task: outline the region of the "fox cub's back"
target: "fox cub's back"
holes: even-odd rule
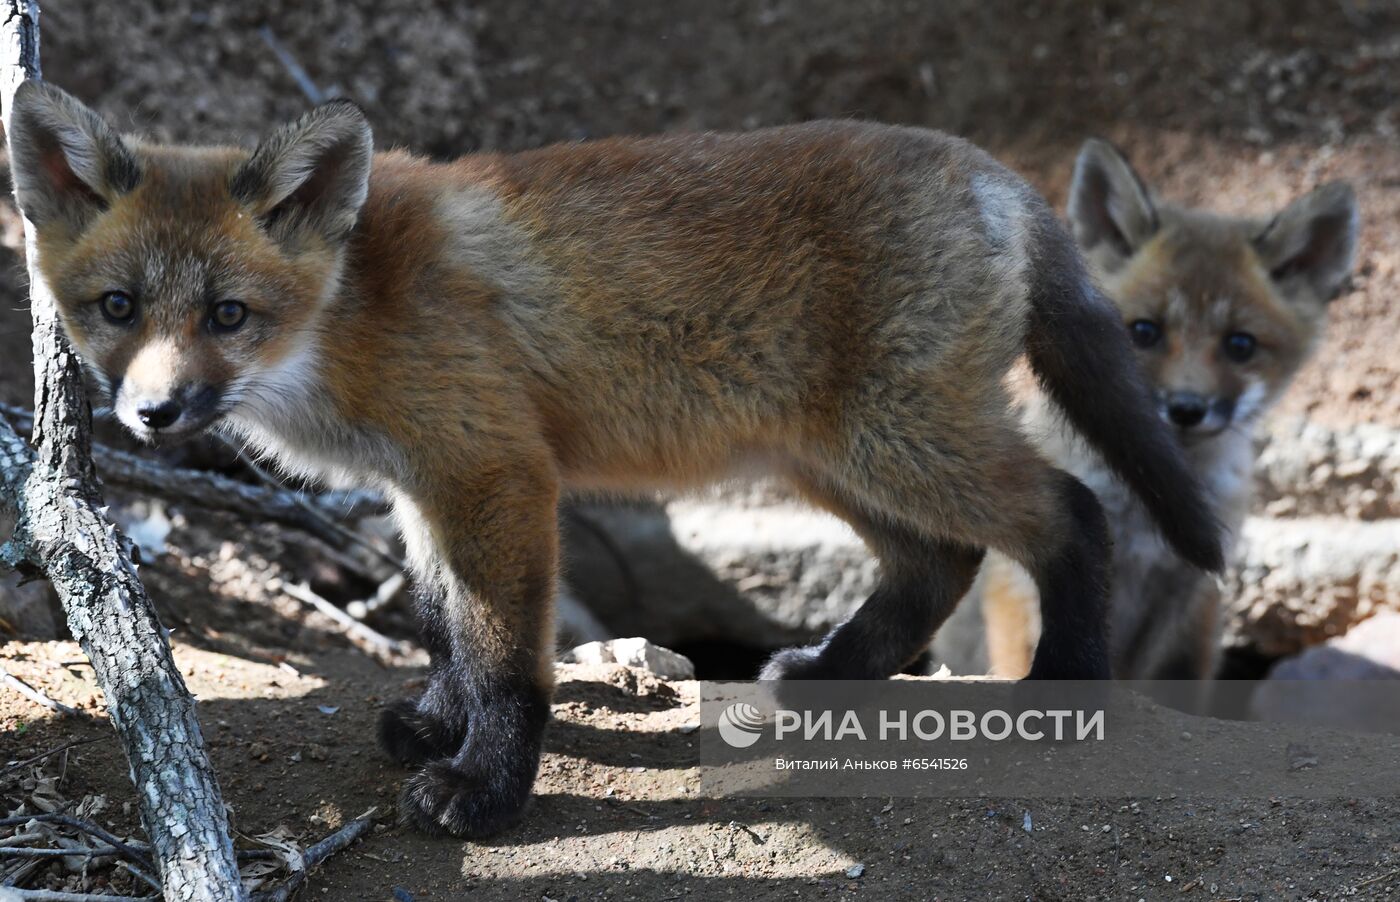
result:
[[[832,420],[856,383],[880,380],[887,369],[917,356],[923,369],[967,370],[967,379],[1003,372],[1021,349],[1027,249],[1016,244],[1023,221],[1045,212],[1037,197],[983,152],[958,139],[930,131],[848,122],[821,122],[749,133],[608,140],[459,162],[454,171],[472,174],[470,186],[444,192],[435,209],[451,230],[446,250],[491,283],[511,286],[495,311],[522,356],[521,366],[537,377],[535,403],[548,410],[566,467],[658,471],[664,459],[705,458],[713,442],[740,449],[809,440],[822,421],[813,408],[827,403]],[[620,459],[611,440],[633,428],[640,430]],[[674,436],[675,445],[657,446],[655,436]]]

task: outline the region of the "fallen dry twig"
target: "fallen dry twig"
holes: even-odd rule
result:
[[[61,813],[37,813],[16,816],[0,819],[0,827],[9,827],[20,826],[33,822],[62,825],[87,834],[107,844],[123,857],[147,872],[156,870],[149,856],[128,844],[92,821]]]
[[[308,605],[333,621],[350,641],[363,651],[377,658],[396,657],[400,658],[413,655],[418,649],[412,642],[393,639],[380,633],[318,594],[307,585],[286,583],[282,588],[286,594]]]
[[[1353,891],[1357,891],[1387,880],[1391,878],[1400,877],[1400,868],[1368,879],[1357,884],[1353,887]]]
[[[392,604],[402,593],[408,582],[403,572],[396,572],[378,586],[374,594],[367,599],[352,601],[346,607],[346,612],[352,617],[361,621],[378,611]]]
[[[403,559],[385,550],[358,533],[345,527],[302,494],[288,489],[273,475],[240,450],[239,455],[244,464],[273,490],[290,496],[293,503],[302,509],[308,518],[319,524],[320,528],[342,539],[343,543],[358,545],[399,571],[407,570],[407,564]],[[328,541],[334,547],[343,547]]]
[[[2,846],[0,850],[0,858],[8,857],[21,858],[63,858],[72,857],[92,859],[118,856],[122,853],[114,847],[102,847],[82,849],[20,846]]]
[[[65,716],[71,716],[80,713],[77,709],[56,701],[14,676],[0,667],[0,683],[35,703],[41,706]]]
[[[251,902],[287,902],[305,880],[309,872],[332,855],[342,851],[365,834],[373,825],[378,808],[371,808],[335,832],[308,848],[302,857],[302,868],[296,871],[282,886],[264,893],[254,894]]]
[[[318,105],[326,101],[330,95],[319,88],[315,82],[287,48],[281,42],[269,26],[265,25],[258,30],[260,36],[308,99],[314,105]]]
[[[29,765],[37,763],[55,755],[65,752],[71,749],[95,743],[109,737],[103,736],[80,740],[75,740],[26,759],[18,761],[0,770],[0,778]]]
[[[2,892],[5,900],[25,900],[25,902],[154,902],[159,896],[143,896],[139,897],[104,894],[75,893],[49,890],[21,889],[7,886]]]

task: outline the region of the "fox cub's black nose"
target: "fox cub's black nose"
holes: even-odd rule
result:
[[[181,404],[171,400],[162,403],[138,408],[137,415],[143,424],[153,429],[160,429],[168,427],[178,420],[182,411]]]
[[[1181,427],[1191,427],[1200,423],[1205,417],[1208,409],[1206,400],[1199,395],[1192,393],[1176,393],[1169,397],[1167,405],[1167,413],[1172,423]]]

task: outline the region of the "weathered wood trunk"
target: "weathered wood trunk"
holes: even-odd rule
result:
[[[26,223],[36,389],[32,449],[0,418],[0,506],[11,508],[17,519],[16,533],[2,554],[9,565],[43,571],[57,588],[71,631],[89,657],[106,698],[109,714],[126,750],[144,824],[153,845],[167,900],[239,900],[243,898],[225,810],[196,717],[194,703],[176,667],[164,632],[131,562],[126,543],[105,516],[90,453],[90,411],[84,395],[79,364],[60,329],[53,297],[37,272],[34,232]],[[30,0],[6,0],[0,32],[0,99],[7,128],[14,90],[26,78],[39,78],[38,4]]]

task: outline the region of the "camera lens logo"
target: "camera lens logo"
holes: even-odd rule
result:
[[[755,706],[744,702],[737,702],[725,708],[718,720],[718,730],[723,740],[733,748],[746,748],[756,743],[761,736],[763,724],[763,716]]]

